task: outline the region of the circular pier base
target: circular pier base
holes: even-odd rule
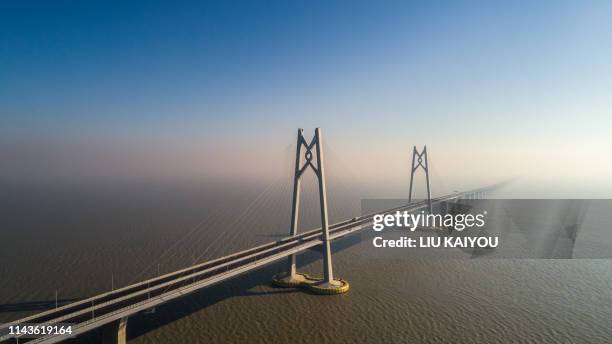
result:
[[[330,295],[346,293],[349,289],[350,285],[347,281],[340,279],[335,279],[330,283],[324,281],[323,278],[312,277],[304,273],[299,273],[299,272],[292,276],[288,274],[281,274],[274,277],[272,281],[272,284],[277,287],[290,288],[303,288],[315,294],[326,295]]]
[[[350,289],[350,285],[347,281],[340,279],[334,279],[331,283],[320,281],[306,286],[308,290],[316,294],[327,295],[332,295],[346,293]]]

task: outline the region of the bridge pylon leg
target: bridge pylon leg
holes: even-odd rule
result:
[[[413,146],[413,150],[411,168],[411,174],[409,190],[409,204],[412,200],[413,188],[414,175],[420,166],[425,172],[427,192],[428,208],[429,213],[432,213],[432,206],[430,185],[429,172],[428,158],[427,149],[425,145],[422,151],[418,153],[416,146]]]
[[[294,181],[290,235],[296,237],[299,217],[300,181],[303,174],[309,167],[313,170],[318,180],[318,186],[320,206],[323,249],[324,278],[314,278],[302,273],[297,272],[296,265],[296,254],[291,255],[288,259],[289,269],[287,273],[275,276],[273,283],[278,286],[285,287],[306,287],[313,292],[323,294],[337,294],[347,292],[350,285],[345,280],[334,278],[330,242],[325,178],[321,128],[316,128],[314,138],[308,144],[303,135],[303,129],[298,129],[296,154],[294,174]],[[316,155],[316,167],[313,163],[313,147]],[[304,155],[301,154],[304,149]]]

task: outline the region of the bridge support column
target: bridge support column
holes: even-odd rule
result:
[[[413,151],[411,169],[411,174],[409,190],[409,204],[412,200],[413,182],[415,173],[420,166],[425,172],[426,179],[427,193],[428,207],[429,213],[432,213],[432,205],[431,196],[429,175],[428,156],[426,146],[424,146],[422,151],[419,153],[416,148],[416,146],[413,146]]]
[[[103,327],[102,332],[103,330],[102,343],[105,344],[126,344],[127,341],[126,334],[128,317],[124,317],[119,320],[113,322]]]
[[[335,294],[347,292],[349,287],[348,282],[340,279],[334,278],[332,261],[328,219],[326,189],[322,143],[322,134],[320,128],[316,128],[314,138],[308,144],[303,135],[303,129],[298,129],[296,155],[294,174],[294,183],[292,203],[292,213],[290,235],[296,237],[299,217],[300,181],[303,174],[308,168],[313,170],[318,180],[318,186],[321,218],[323,253],[323,264],[324,278],[314,278],[302,273],[297,272],[296,265],[296,258],[295,254],[291,255],[288,262],[289,266],[289,272],[274,277],[273,283],[278,286],[285,287],[306,287],[313,292],[323,294]],[[316,166],[312,163],[313,157],[313,148],[315,148],[316,160]],[[302,150],[304,150],[304,154],[302,157]]]

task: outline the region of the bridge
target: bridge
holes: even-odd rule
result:
[[[274,278],[277,285],[288,286],[308,285],[310,290],[316,293],[331,294],[347,292],[349,283],[333,276],[330,242],[357,233],[372,224],[375,213],[364,215],[329,225],[327,215],[327,204],[321,130],[317,127],[313,139],[309,142],[304,138],[302,129],[298,130],[298,136],[294,176],[291,229],[288,237],[192,266],[78,301],[5,324],[0,327],[0,343],[56,343],[101,327],[108,343],[125,343],[128,318],[133,315],[153,309],[157,306],[280,260],[288,259],[288,272]],[[390,214],[400,211],[414,212],[424,210],[432,211],[432,206],[446,202],[453,202],[463,198],[478,198],[493,186],[431,198],[429,183],[429,170],[426,147],[419,153],[415,146],[413,153],[410,187],[410,201],[404,205],[376,212],[376,214]],[[321,221],[321,227],[301,233],[297,231],[299,213],[300,185],[301,176],[309,169],[313,170],[318,180]],[[324,278],[313,279],[296,271],[296,255],[306,250],[322,246],[324,267]],[[9,334],[9,326],[16,324],[71,325],[71,335],[53,333],[32,338],[22,335]],[[420,168],[424,169],[427,179],[427,200],[412,202],[412,183],[415,173]]]

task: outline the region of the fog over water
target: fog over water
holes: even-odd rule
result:
[[[407,198],[413,147],[427,147],[433,196],[481,187],[518,177],[513,184],[488,196],[503,199],[612,199],[612,115],[612,43],[612,1],[385,2],[251,2],[12,2],[2,1],[0,11],[0,322],[13,320],[54,306],[56,291],[62,304],[286,236],[289,229],[296,132],[301,127],[308,141],[320,126],[327,175],[330,223],[360,215],[363,198]],[[269,280],[286,266],[272,265],[159,307],[156,313],[131,317],[127,332],[133,343],[171,342],[258,343],[329,342],[484,342],[603,343],[612,339],[612,260],[603,259],[440,259],[372,248],[369,231],[333,243],[335,273],[352,284],[348,294],[326,297],[269,287]],[[611,211],[603,201],[586,215],[574,252],[584,258],[598,256],[608,243]],[[318,201],[311,173],[304,182],[300,232],[319,226]],[[321,275],[320,253],[311,250],[299,256],[300,270]],[[415,199],[425,196],[423,173],[417,174]],[[564,208],[558,208],[540,226],[552,227]]]
[[[227,342],[288,342],[295,338],[311,340],[404,342],[415,339],[426,342],[447,341],[506,341],[513,337],[552,343],[577,341],[599,343],[612,336],[609,324],[612,317],[612,266],[611,260],[443,259],[410,256],[404,252],[382,252],[371,247],[370,231],[334,244],[334,267],[337,275],[350,281],[351,289],[348,294],[335,297],[318,297],[298,291],[279,290],[268,286],[271,276],[285,267],[281,264],[273,265],[160,307],[155,314],[137,316],[130,320],[128,335],[136,343],[169,340]],[[279,239],[288,233],[291,181],[289,175],[274,181],[197,183],[113,183],[93,185],[4,185],[1,211],[3,239],[0,245],[0,321],[11,321],[53,305],[56,288],[61,301],[80,298],[111,289],[111,275],[117,287],[156,275],[158,267],[162,273],[258,244]],[[328,180],[331,223],[360,214],[360,198],[373,196],[374,190],[333,178]],[[304,183],[301,231],[318,226],[317,199],[312,178]],[[299,257],[303,271],[320,275],[322,266],[317,252],[309,252]],[[498,192],[524,195],[525,190],[534,192],[533,184],[518,182]],[[597,220],[608,229],[611,225],[606,215]],[[407,188],[394,194],[407,194]],[[383,194],[393,194],[391,187]]]

